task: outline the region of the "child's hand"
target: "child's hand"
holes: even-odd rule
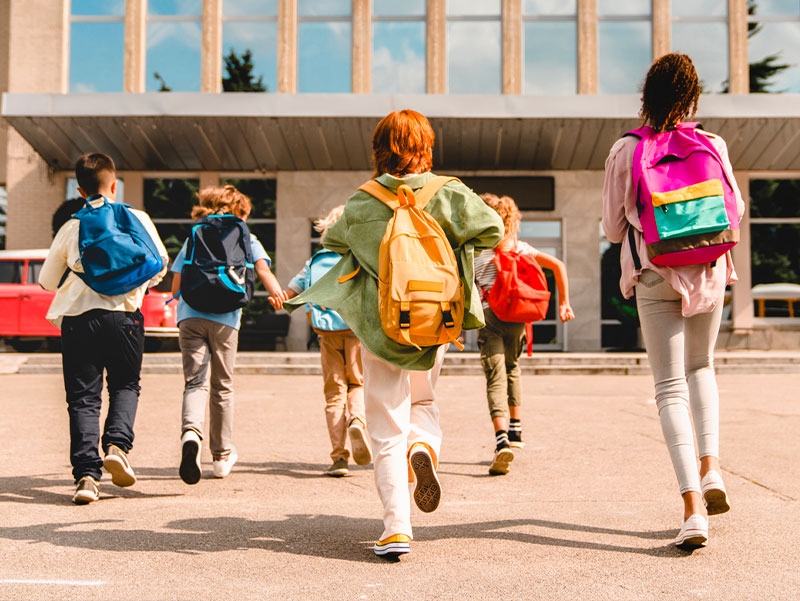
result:
[[[289,300],[285,290],[280,290],[276,292],[273,292],[269,297],[268,295],[268,300],[273,308],[276,310],[282,309],[283,303],[285,300]]]
[[[576,317],[569,303],[567,302],[560,302],[559,305],[559,316],[562,322],[573,320]]]

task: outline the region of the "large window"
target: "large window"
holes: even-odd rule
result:
[[[597,0],[598,20],[598,86],[600,94],[628,94],[638,92],[651,62],[652,52],[651,0],[628,0],[624,3],[617,0]]]
[[[173,178],[148,178],[144,180],[144,210],[149,214],[155,225],[171,259],[177,255],[190,232],[192,223],[191,214],[191,209],[197,202],[197,194],[199,187],[199,180],[195,178]]]
[[[352,50],[352,8],[350,0],[298,0],[298,91],[302,93],[347,93],[351,92]]]
[[[373,27],[372,92],[377,93],[424,93],[426,89],[426,8],[424,0],[408,0],[402,3],[395,0],[373,0]]]
[[[728,40],[727,3],[716,0],[672,0],[672,50],[689,55],[696,67],[704,93],[719,93],[727,90],[728,72]]]
[[[800,284],[800,179],[769,180],[750,180],[750,220],[752,279],[752,285],[783,283]],[[767,316],[787,316],[786,303],[767,302]]]
[[[124,64],[124,28],[125,0],[72,0],[71,4],[69,56],[69,93],[123,92]]]
[[[524,93],[536,95],[573,95],[577,93],[577,33],[576,0],[525,0],[523,4],[524,68]]]
[[[748,57],[750,65],[750,92],[777,92],[800,93],[800,3],[796,0],[748,0],[749,19],[748,26]]]
[[[502,85],[501,0],[461,0],[447,2],[447,35],[448,93],[453,94],[500,94]]]
[[[148,0],[146,66],[147,70],[146,91],[173,91],[177,92],[200,91],[201,85],[202,0]]]
[[[257,3],[250,0],[223,0],[223,91],[277,91],[277,0],[263,0]]]

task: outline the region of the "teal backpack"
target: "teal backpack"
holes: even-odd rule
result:
[[[346,331],[350,329],[338,313],[333,310],[308,302],[307,312],[312,328],[319,333]],[[314,253],[306,265],[305,283],[306,289],[316,282],[340,260],[340,255],[330,250],[323,248]]]

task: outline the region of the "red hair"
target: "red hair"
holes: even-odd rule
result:
[[[400,177],[414,173],[422,173],[432,170],[432,152],[435,136],[432,126],[426,117],[420,113],[409,109],[391,112],[379,122],[372,136],[373,158],[376,177],[384,173]]]

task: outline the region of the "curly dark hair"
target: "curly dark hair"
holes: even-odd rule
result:
[[[659,132],[674,128],[681,120],[690,119],[696,114],[701,88],[696,70],[690,57],[679,53],[671,53],[662,56],[654,61],[646,76],[642,92],[642,106],[640,115],[646,124],[650,125]]]

